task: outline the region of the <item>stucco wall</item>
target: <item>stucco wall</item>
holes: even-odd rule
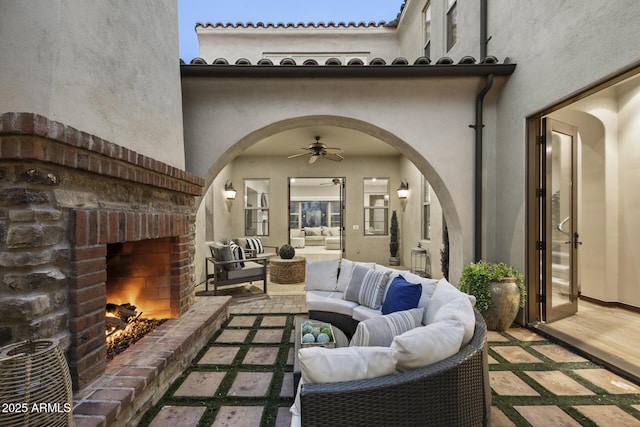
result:
[[[224,58],[233,64],[237,59],[244,58],[249,59],[253,65],[264,56],[283,53],[300,54],[316,53],[323,56],[335,53],[363,53],[371,59],[380,57],[390,61],[400,55],[394,27],[382,27],[302,28],[268,28],[198,27],[196,31],[198,36],[201,57],[209,63],[217,58]],[[193,58],[182,58],[188,62]]]
[[[370,134],[396,147],[402,154],[411,159],[432,184],[440,199],[452,230],[452,273],[453,278],[472,257],[473,192],[473,130],[468,127],[473,121],[474,102],[480,78],[391,80],[315,79],[220,79],[184,78],[183,82],[185,126],[185,139],[189,141],[187,148],[187,170],[206,177],[209,183],[222,168],[248,147],[266,137],[294,127],[313,125],[331,125],[353,129]],[[276,171],[269,168],[260,170],[261,177],[268,177]]]
[[[408,181],[410,192],[405,211],[398,211],[401,228],[401,242],[402,261],[407,267],[411,267],[411,249],[417,247],[418,243],[429,252],[431,264],[431,278],[443,278],[440,261],[440,251],[443,246],[442,233],[443,221],[442,209],[436,193],[432,188],[430,193],[431,227],[430,239],[423,239],[423,217],[424,186],[422,182],[424,178],[420,172],[408,158],[402,158],[400,169],[400,177]]]
[[[97,2],[50,0],[19,1],[1,0],[0,5],[0,99],[0,111],[33,112],[100,137],[176,167],[183,168],[184,163],[177,26],[177,3],[173,1],[123,3],[111,1]]]
[[[465,56],[470,55],[479,60],[480,52],[479,34],[480,28],[479,20],[480,6],[480,1],[457,1],[458,35],[458,42],[447,51],[446,38],[446,12],[447,0],[408,0],[405,9],[398,26],[398,38],[403,56],[413,58],[424,55],[424,12],[427,2],[431,3],[432,18],[431,23],[431,52],[430,57],[433,62],[446,55],[456,61]]]
[[[640,3],[631,0],[612,2],[569,0],[564,2],[560,8],[555,1],[517,2],[501,0],[490,2],[489,33],[492,37],[488,52],[497,56],[508,56],[519,66],[501,92],[498,108],[498,119],[495,159],[488,159],[489,167],[501,165],[496,171],[495,187],[486,189],[496,195],[495,211],[488,215],[488,237],[496,241],[494,257],[523,268],[525,252],[524,230],[525,188],[525,118],[640,60],[640,34],[637,30],[637,18],[640,14]]]
[[[523,269],[525,252],[524,232],[525,228],[525,131],[526,117],[549,106],[590,85],[640,60],[640,36],[634,23],[640,15],[640,4],[630,0],[612,3],[573,0],[564,2],[561,8],[552,0],[525,3],[501,0],[489,2],[488,34],[491,38],[487,53],[503,60],[506,56],[519,67],[506,83],[504,91],[499,92],[498,108],[492,113],[490,107],[485,114],[495,114],[498,130],[493,138],[491,128],[485,128],[484,231],[483,253],[485,258],[504,261]],[[449,52],[442,51],[444,44],[444,0],[432,0],[433,15],[432,28],[432,59],[445,54],[456,59],[463,55],[479,56],[479,6],[459,3],[459,43]],[[422,0],[410,0],[398,31],[403,55],[410,57],[422,54],[422,11],[426,2]]]
[[[497,91],[496,109],[490,104],[485,110],[485,117],[497,123],[496,130],[485,128],[483,195],[484,202],[483,241],[483,258],[504,261],[523,269],[525,261],[525,160],[526,118],[566,99],[578,92],[640,63],[640,34],[637,30],[637,20],[640,15],[640,3],[632,0],[613,2],[569,0],[559,5],[556,1],[518,2],[499,0],[488,2],[488,54],[517,63],[516,72],[507,80],[503,91]],[[581,200],[581,228],[591,245],[580,248],[582,294],[606,301],[619,301],[637,306],[640,300],[635,282],[637,253],[629,246],[637,230],[630,218],[638,213],[631,182],[638,182],[634,172],[638,157],[628,139],[636,134],[637,109],[633,93],[623,99],[593,100],[597,105],[579,104],[571,107],[583,112],[581,116],[575,112],[568,118],[566,112],[559,116],[574,120],[581,130],[583,167],[590,169],[579,182],[585,191]],[[456,59],[463,55],[479,56],[479,4],[458,3],[460,41],[449,53],[444,51],[445,39],[444,0],[432,0],[432,59],[446,54]],[[423,10],[427,0],[408,0],[398,31],[403,56],[410,57],[420,55],[423,50]],[[609,236],[621,236],[620,242]]]
[[[619,271],[619,282],[625,286],[620,286],[619,293],[619,301],[635,306],[640,306],[640,287],[637,280],[640,267],[637,261],[640,257],[640,249],[637,242],[640,241],[640,225],[638,221],[640,214],[640,193],[637,186],[640,181],[640,147],[638,143],[640,135],[640,89],[636,86],[633,91],[627,92],[621,90],[619,118],[619,150],[620,178],[620,221],[619,225],[620,237],[619,254],[620,258]]]

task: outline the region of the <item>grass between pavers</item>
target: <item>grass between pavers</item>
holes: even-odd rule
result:
[[[510,371],[541,395],[539,396],[517,396],[499,395],[492,391],[492,405],[498,408],[518,427],[532,425],[514,408],[520,406],[539,406],[546,405],[557,406],[583,426],[598,427],[595,423],[573,407],[581,405],[615,405],[640,421],[640,412],[630,405],[640,405],[640,396],[636,394],[612,394],[587,380],[573,371],[580,369],[605,369],[591,361],[579,362],[556,362],[540,352],[536,352],[536,346],[554,344],[563,345],[549,340],[527,341],[520,341],[507,333],[499,333],[509,340],[504,342],[489,342],[489,355],[497,360],[500,364],[489,364],[489,371]],[[527,371],[559,371],[594,393],[593,395],[579,396],[559,396],[548,390],[524,372]],[[510,363],[493,349],[501,346],[518,346],[542,361],[541,363]]]
[[[147,411],[138,425],[142,427],[149,425],[154,418],[164,406],[198,406],[207,408],[197,427],[211,426],[221,407],[226,406],[264,406],[263,414],[260,427],[275,427],[277,412],[280,407],[289,408],[293,403],[293,397],[281,397],[280,395],[285,373],[293,372],[293,365],[287,365],[289,351],[294,345],[290,340],[291,334],[295,327],[293,314],[233,314],[229,318],[206,345],[201,349],[190,365],[182,374],[169,388],[159,402]],[[214,397],[178,397],[172,396],[191,372],[227,372]],[[239,397],[227,395],[236,377],[239,372],[265,372],[274,373],[267,395],[263,397]],[[274,364],[262,365],[241,364],[251,347],[279,347],[278,355]],[[210,347],[240,347],[231,364],[197,364]],[[280,343],[252,343],[257,331],[262,329],[283,329],[282,339]],[[243,343],[219,343],[215,340],[222,334],[224,330],[250,330]],[[272,326],[268,327],[260,326],[263,318],[271,316],[286,316],[286,326]],[[246,317],[255,316],[256,318],[252,326],[228,326],[235,317]]]

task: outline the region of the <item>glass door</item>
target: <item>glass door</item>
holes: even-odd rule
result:
[[[345,249],[344,216],[345,210],[345,186],[346,181],[344,177],[328,177],[324,178],[312,177],[295,178],[291,177],[288,181],[289,240],[291,244],[300,248],[306,248],[307,253],[323,252],[325,250],[339,251],[336,256],[340,257]]]
[[[577,228],[577,167],[578,163],[577,148],[577,128],[551,119],[543,119],[542,124],[544,137],[540,148],[541,172],[541,196],[542,240],[544,249],[541,253],[542,270],[542,320],[549,322],[577,313],[578,295],[577,270],[579,239]]]

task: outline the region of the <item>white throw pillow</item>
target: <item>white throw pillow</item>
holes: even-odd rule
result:
[[[429,365],[447,358],[455,354],[460,350],[464,332],[464,327],[462,323],[456,320],[446,320],[419,327],[418,327],[395,337],[390,347],[398,352],[398,360],[397,367],[402,370],[407,369],[412,369]]]
[[[395,372],[398,356],[397,351],[388,347],[345,347],[330,349],[319,347],[311,347],[298,350],[298,358],[300,366],[302,380],[306,383],[328,383],[366,379],[389,375]]]
[[[455,299],[439,309],[436,313],[434,319],[434,324],[446,320],[453,320],[460,321],[464,327],[463,345],[467,344],[473,337],[475,330],[475,316],[473,309],[469,300],[465,298],[461,299]]]
[[[422,321],[423,313],[423,308],[416,308],[407,310],[394,312],[389,314],[369,319],[359,322],[355,332],[350,342],[350,346],[381,346],[386,347],[390,346],[394,338],[420,325]]]
[[[464,335],[463,344],[468,343],[473,336],[475,329],[475,315],[471,303],[466,294],[462,292],[452,285],[445,279],[441,279],[438,283],[431,299],[426,316],[427,324],[449,319],[458,320],[464,324]]]
[[[318,260],[314,260],[306,259],[305,290],[332,291],[336,291],[339,259],[335,258],[336,259]]]
[[[370,269],[374,268],[375,263],[354,262],[347,259],[343,258],[341,262],[339,275],[337,282],[337,290],[340,292],[344,292],[348,285],[351,278],[352,273],[354,265],[360,265]]]
[[[422,322],[423,326],[427,324],[427,312],[429,309],[431,300],[435,291],[438,281],[437,279],[424,278],[410,272],[406,272],[402,274],[408,282],[415,283],[420,283],[422,286],[422,291],[418,306],[424,308],[424,312]]]

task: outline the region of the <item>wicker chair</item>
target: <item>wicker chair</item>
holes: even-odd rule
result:
[[[482,317],[476,311],[476,324],[473,339],[455,355],[429,366],[378,378],[340,383],[302,384],[300,393],[301,419],[303,427],[335,425],[356,427],[385,426],[488,426],[491,405],[491,392],[488,373],[486,326]]]

